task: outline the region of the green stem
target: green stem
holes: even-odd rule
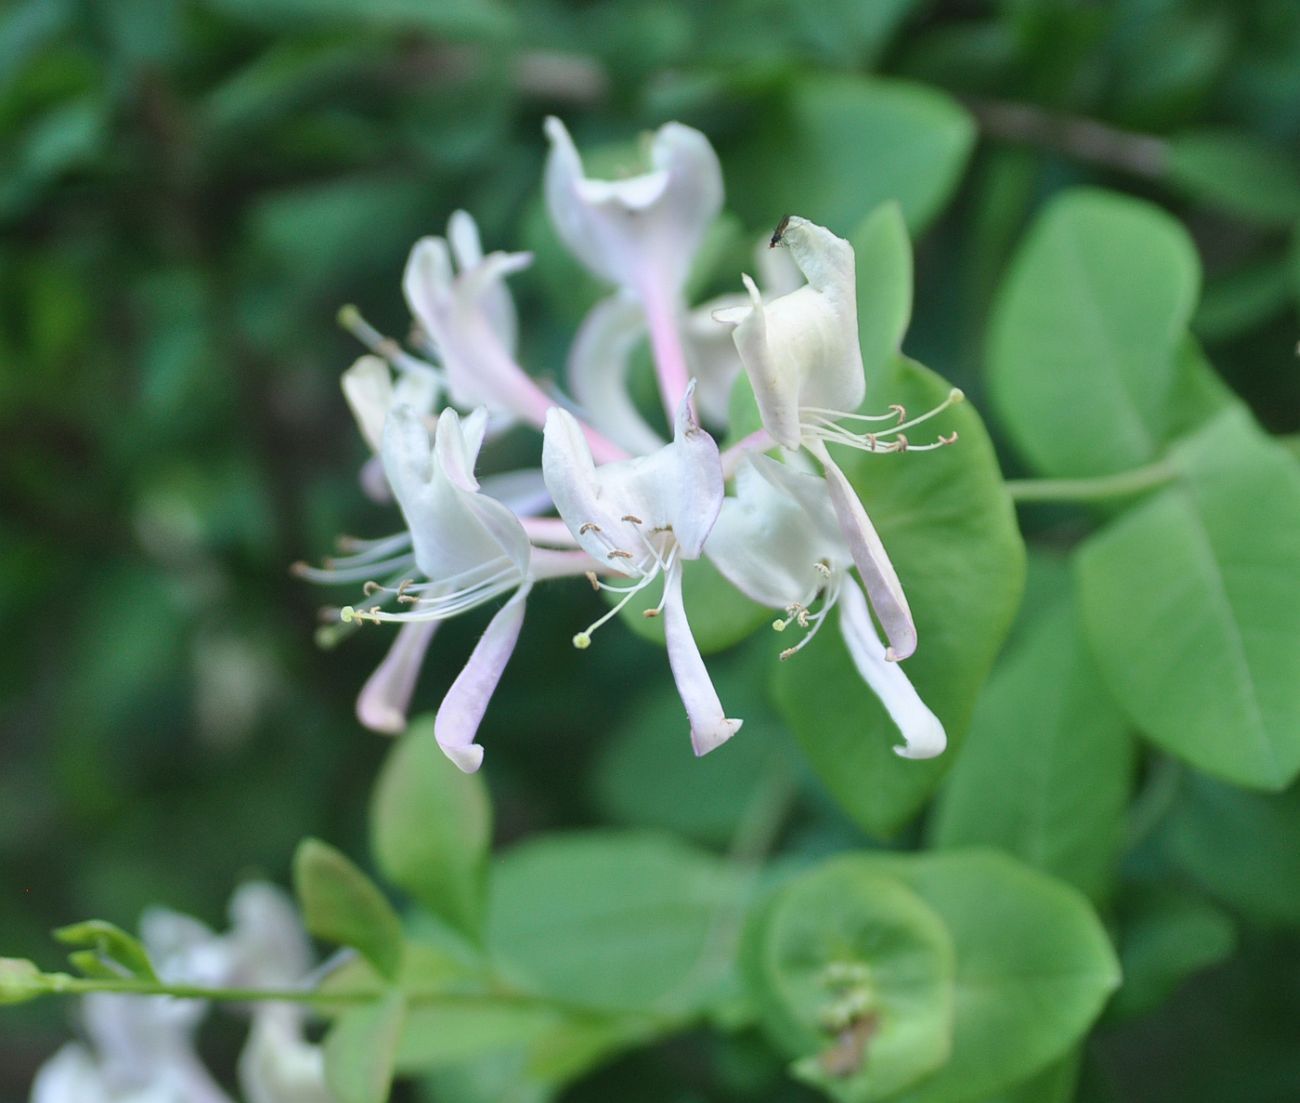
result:
[[[1177,469],[1171,462],[1162,460],[1147,466],[1113,475],[1079,479],[1037,479],[1007,480],[1005,486],[1012,499],[1018,502],[1088,502],[1132,495],[1170,482],[1178,475]]]

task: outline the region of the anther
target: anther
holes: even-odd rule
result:
[[[585,576],[595,591],[599,592],[601,588],[601,584],[595,572],[590,570],[585,572]]]
[[[955,431],[947,436],[940,434],[938,438],[939,442],[944,445],[948,445],[955,444],[958,439],[958,433]]]
[[[289,566],[289,573],[293,576],[297,577],[301,576],[310,570],[310,565],[303,561],[296,561]]]
[[[830,579],[832,572],[829,562],[822,558],[813,564],[814,569],[819,575],[825,579]]]
[[[909,443],[907,437],[900,433],[894,442],[892,450],[900,453],[908,451]]]
[[[593,522],[586,522],[581,525],[578,534],[579,536],[584,535],[589,532],[594,532],[598,534],[602,531],[599,525]]]
[[[613,549],[608,554],[608,558],[630,559],[634,558],[631,552],[620,549]]]
[[[631,523],[635,525],[640,525],[644,523],[641,518],[631,514],[626,514],[621,517],[622,521]]]
[[[779,661],[786,661],[796,653],[799,649],[798,647],[791,647],[779,653]]]
[[[905,407],[900,404],[891,404],[888,408],[896,414],[900,424],[905,421],[907,416]]]
[[[381,592],[384,588],[378,581],[369,580],[364,583],[362,588],[364,595],[368,597],[372,596],[377,592]]]
[[[660,609],[655,608],[644,609],[642,615],[647,619],[654,619],[660,615]]]

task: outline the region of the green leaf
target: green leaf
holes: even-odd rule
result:
[[[72,956],[75,964],[89,974],[120,978],[124,975],[134,978],[156,982],[158,978],[145,948],[139,939],[111,923],[96,919],[62,927],[53,932],[55,938],[63,944],[79,948],[81,952]],[[98,962],[105,968],[95,969],[94,962]]]
[[[1249,133],[1226,129],[1200,129],[1176,134],[1169,141],[1168,179],[1172,185],[1189,196],[1244,218],[1268,224],[1290,224],[1300,217],[1300,162],[1283,149],[1265,144]]]
[[[865,78],[843,74],[808,74],[789,84],[785,98],[764,114],[756,135],[726,164],[728,180],[745,182],[731,191],[728,199],[751,226],[774,225],[784,213],[797,213],[842,234],[857,226],[867,214],[886,201],[897,200],[909,227],[919,231],[939,212],[957,184],[974,141],[974,127],[969,115],[950,98],[931,88],[902,81]]]
[[[959,431],[957,444],[930,453],[874,455],[851,453],[837,457],[873,519],[905,589],[918,629],[919,649],[904,667],[921,695],[945,725],[951,743],[958,743],[966,730],[977,695],[1014,615],[1024,579],[1024,549],[1012,507],[1004,489],[997,461],[978,413],[966,402],[935,418],[935,432]],[[893,834],[919,810],[947,766],[951,754],[926,762],[903,760],[892,751],[900,736],[879,702],[862,681],[836,634],[827,628],[819,639],[776,671],[772,681],[777,703],[822,781],[854,820],[874,835]],[[949,395],[949,384],[919,364],[900,358],[871,383],[873,410],[898,402],[914,413],[936,406]]]
[[[793,1067],[795,1075],[844,1103],[881,1099],[910,1085],[945,1061],[952,1047],[954,947],[942,920],[900,881],[855,863],[833,862],[805,874],[783,887],[754,917],[746,935],[745,974],[771,1037],[790,1055],[800,1058]]]
[[[302,909],[304,924],[310,933],[327,941],[356,948],[386,978],[395,980],[401,968],[403,949],[400,921],[388,902],[366,875],[340,852],[319,840],[308,838],[299,845],[293,864],[294,887]]]
[[[495,0],[440,0],[435,5],[423,0],[371,0],[361,5],[342,0],[207,0],[211,6],[234,18],[299,34],[343,27],[364,28],[373,33],[378,30],[408,30],[436,34],[473,37],[498,37],[509,32],[515,22],[508,9]]]
[[[1081,1053],[1077,1050],[1025,1080],[982,1099],[979,1103],[1074,1103],[1080,1068]]]
[[[493,873],[488,943],[517,984],[546,997],[597,1010],[637,1012],[679,1019],[701,1010],[726,973],[732,958],[723,932],[727,918],[743,904],[745,884],[737,872],[723,862],[666,836],[648,833],[608,831],[546,838],[520,846],[499,859]]]
[[[402,888],[427,909],[470,937],[478,937],[485,913],[488,861],[492,830],[492,808],[481,776],[467,775],[450,762],[436,741],[432,716],[417,718],[389,753],[376,786],[371,815],[372,846],[379,868],[392,883]]]
[[[1156,1010],[1189,975],[1227,959],[1236,947],[1236,931],[1232,920],[1218,908],[1181,890],[1163,886],[1132,886],[1120,899],[1120,958],[1125,979],[1107,1014],[1123,1018]]]
[[[932,854],[857,856],[841,859],[903,879],[945,922],[956,948],[956,1018],[952,1055],[948,1062],[913,1088],[894,1097],[891,1103],[973,1103],[1036,1075],[1064,1056],[1084,1036],[1121,978],[1116,958],[1097,916],[1078,891],[996,852],[974,850]]]
[[[1087,633],[1109,689],[1134,723],[1155,742],[1204,771],[1241,785],[1278,789],[1300,772],[1300,585],[1300,467],[1282,447],[1264,437],[1244,410],[1228,410],[1179,449],[1175,456],[1184,478],[1126,513],[1088,540],[1077,556],[1081,603]]]
[[[329,1087],[341,1103],[384,1103],[389,1097],[405,1009],[405,1001],[400,993],[392,992],[373,1004],[350,1009],[340,1015],[326,1037],[324,1044],[325,1077]]]
[[[1062,563],[1052,571],[1061,585],[1046,605],[1037,605],[1009,654],[995,670],[976,708],[969,734],[943,787],[931,826],[932,842],[940,847],[982,844],[1001,848],[1030,865],[1074,885],[1096,901],[1105,898],[1123,837],[1134,764],[1134,749],[1125,720],[1104,689],[1081,632],[1068,572]]]
[[[1194,249],[1184,229],[1164,212],[1144,202],[1095,190],[1074,190],[1054,200],[1031,229],[1000,292],[991,321],[987,355],[991,396],[1014,442],[1035,469],[1049,476],[1078,476],[1123,471],[1152,461],[1167,437],[1170,402],[1175,383],[1178,353],[1197,294],[1200,270]]]
[[[1187,776],[1166,828],[1168,848],[1178,865],[1221,901],[1261,923],[1300,926],[1300,786],[1277,795],[1246,792],[1199,776]]]
[[[913,289],[912,249],[901,207],[897,202],[887,202],[871,212],[847,237],[855,252],[858,323],[864,372],[869,380],[877,377],[898,354],[911,317]]]

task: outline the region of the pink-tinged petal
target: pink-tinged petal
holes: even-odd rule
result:
[[[681,593],[681,569],[675,566],[664,576],[665,596],[663,611],[666,645],[671,670],[690,723],[692,745],[696,755],[701,756],[723,744],[741,729],[743,721],[726,717],[695,641],[686,616]]]
[[[633,453],[649,453],[666,443],[645,421],[630,397],[628,383],[632,352],[645,335],[644,313],[639,302],[628,294],[620,292],[597,303],[585,317],[573,341],[568,362],[568,377],[571,390],[590,424],[608,437]]]
[[[496,283],[484,290],[480,300],[492,328],[506,350],[513,355],[517,344],[517,315],[512,297],[504,284]],[[451,214],[448,224],[447,238],[458,268],[462,272],[468,271],[482,262],[484,256],[477,225],[467,212],[459,209]]]
[[[808,446],[824,465],[828,492],[841,530],[890,645],[885,657],[893,661],[901,661],[913,654],[917,645],[917,633],[904,591],[881,540],[852,486],[821,443],[817,441]]]
[[[942,724],[921,699],[900,665],[889,660],[877,635],[861,591],[851,579],[845,579],[839,599],[841,632],[854,663],[860,674],[882,703],[902,734],[906,744],[893,748],[901,757],[916,759],[932,758],[942,753],[946,746],[946,735]]]
[[[670,501],[667,520],[672,526],[681,555],[688,559],[698,559],[721,508],[725,489],[720,455],[716,442],[700,425],[693,411],[691,400],[693,387],[688,389],[677,411],[672,444],[661,452],[667,462],[659,476],[661,494],[666,491]]]
[[[448,757],[465,773],[475,772],[481,765],[484,750],[474,740],[487,707],[516,645],[523,621],[529,586],[525,583],[494,616],[473,651],[467,663],[446,694],[435,718],[435,738]]]
[[[454,487],[467,492],[475,492],[479,485],[473,470],[482,442],[487,423],[487,410],[480,406],[464,419],[452,408],[448,408],[439,415],[433,447],[435,458],[442,473]]]
[[[356,701],[356,714],[361,724],[372,731],[392,735],[400,734],[406,728],[409,705],[427,649],[437,627],[438,621],[423,621],[403,624],[397,633],[388,653],[366,682]]]
[[[657,131],[651,147],[651,172],[612,182],[586,179],[579,153],[562,122],[550,117],[544,126],[551,145],[544,180],[549,213],[564,244],[593,272],[646,298],[650,288],[665,302],[673,301],[679,293],[704,233],[721,209],[723,197],[721,169],[711,145],[701,133],[678,123],[668,123]]]
[[[382,458],[378,455],[373,455],[363,464],[359,474],[359,481],[364,493],[373,501],[383,504],[392,503],[393,495],[385,474]]]

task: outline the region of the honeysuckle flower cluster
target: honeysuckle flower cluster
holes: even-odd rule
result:
[[[30,1103],[232,1103],[231,1098],[206,1068],[196,1050],[195,1035],[209,1008],[205,1001],[162,996],[97,994],[83,997],[79,1014],[87,1041],[67,1043],[39,1069],[32,1087]],[[236,891],[230,903],[231,929],[219,935],[194,918],[163,909],[150,909],[141,922],[142,941],[160,978],[166,983],[216,988],[306,989],[312,962],[310,945],[290,898],[272,885],[250,882]],[[249,1006],[250,1029],[237,1066],[242,1097],[248,1103],[336,1103],[325,1082],[322,1050],[305,1038],[305,1008],[297,1003],[259,1003]]]
[[[373,540],[343,539],[340,556],[299,573],[317,582],[360,584],[364,598],[333,612],[344,625],[391,624],[398,628],[389,653],[359,693],[357,711],[362,724],[382,732],[401,732],[423,658],[441,621],[490,603],[497,608],[436,713],[436,737],[448,756],[466,772],[483,762],[477,730],[519,638],[529,593],[541,581],[580,578],[617,599],[604,614],[572,636],[579,650],[636,595],[655,586],[660,599],[643,614],[663,619],[668,657],[697,755],[709,752],[735,735],[743,724],[721,704],[692,632],[682,590],[683,564],[706,555],[743,594],[780,612],[774,627],[805,633],[780,659],[802,652],[836,608],[841,637],[863,679],[880,698],[902,734],[899,755],[928,758],[944,750],[946,734],[898,664],[917,649],[916,628],[901,584],[874,526],[829,446],[881,453],[930,450],[955,441],[955,434],[913,444],[906,434],[962,397],[956,390],[941,406],[912,419],[898,406],[878,415],[859,413],[868,389],[859,347],[854,249],[826,227],[788,215],[759,251],[764,290],[744,274],[743,291],[691,309],[683,292],[695,255],[724,202],[720,165],[704,135],[672,122],[652,136],[647,171],[614,181],[590,179],[566,127],[552,117],[544,189],[550,217],[564,246],[611,290],[585,317],[570,348],[566,393],[539,385],[517,360],[517,317],[505,278],[530,264],[528,253],[483,252],[474,219],[458,210],[443,237],[424,238],[412,250],[402,286],[414,321],[409,349],[375,331],[350,307],[340,317],[370,351],[344,373],[343,389],[373,454],[362,481],[373,497],[395,500],[406,525],[401,532]],[[542,431],[540,469],[479,475],[479,456],[495,436],[517,424]],[[729,392],[742,373],[753,391],[763,426],[721,452],[713,434],[725,432]],[[635,350],[649,345],[663,413],[639,408],[629,388]]]

